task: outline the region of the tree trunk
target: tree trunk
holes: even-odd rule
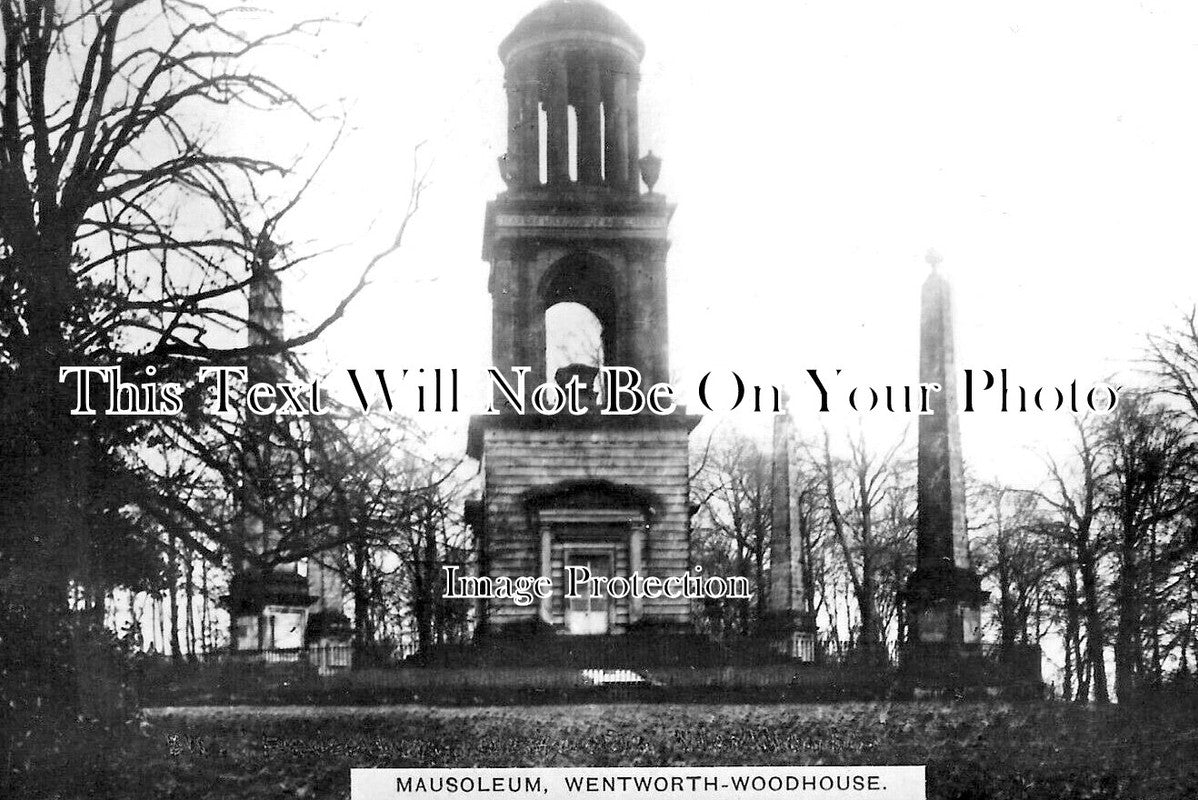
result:
[[[137,593],[131,590],[129,592],[128,611],[131,621],[131,626],[130,635],[132,638],[132,646],[135,651],[140,652],[143,648],[143,635],[141,621],[141,616],[136,610],[136,603]]]
[[[1064,595],[1064,606],[1065,620],[1064,643],[1065,656],[1063,682],[1063,699],[1067,702],[1074,700],[1074,671],[1077,667],[1075,655],[1078,649],[1078,631],[1077,590],[1076,579],[1072,564],[1067,564],[1065,568],[1066,576],[1066,583]]]
[[[197,649],[195,617],[193,606],[194,591],[193,566],[190,553],[184,558],[184,570],[185,625],[188,659],[194,661],[196,657]]]
[[[1106,704],[1110,701],[1108,691],[1104,655],[1104,633],[1098,597],[1096,566],[1093,555],[1087,544],[1079,547],[1079,565],[1081,576],[1087,635],[1087,651],[1093,682],[1094,701],[1099,704]]]
[[[1148,565],[1149,570],[1147,600],[1150,614],[1149,620],[1151,641],[1151,679],[1153,687],[1159,687],[1163,680],[1163,659],[1161,645],[1161,594],[1159,586],[1161,581],[1158,560],[1158,549],[1157,530],[1155,525],[1150,529]],[[1182,647],[1184,653],[1184,640]]]
[[[367,568],[366,561],[368,557],[367,547],[360,543],[355,543],[353,547],[353,568],[350,573],[352,577],[350,588],[354,603],[354,639],[356,647],[360,653],[365,653],[370,642],[369,623],[368,619],[369,599],[367,587]]]
[[[213,648],[210,612],[210,605],[211,599],[209,585],[208,561],[202,558],[201,563],[201,578],[202,603],[201,612],[201,635],[203,652],[206,656]]]
[[[425,548],[419,545],[413,554],[413,566],[412,570],[413,590],[412,608],[416,623],[418,648],[423,652],[432,645],[431,611],[428,600],[428,591],[425,578],[425,569],[421,556]]]
[[[1012,577],[1011,562],[1007,538],[1002,512],[1002,494],[1000,490],[995,497],[996,529],[996,570],[999,586],[999,605],[1000,649],[1004,657],[1013,651],[1017,637],[1016,615],[1011,591]]]
[[[1118,621],[1114,648],[1115,680],[1116,695],[1121,703],[1129,703],[1135,700],[1137,692],[1140,652],[1140,616],[1139,593],[1141,589],[1139,575],[1138,555],[1131,535],[1125,529],[1120,548],[1120,572],[1116,597],[1118,612]]]
[[[764,524],[760,524],[755,541],[754,561],[755,577],[755,584],[757,588],[756,607],[756,623],[759,624],[766,618],[768,593],[765,584],[765,576],[764,561],[766,548],[764,534],[765,528]]]
[[[816,609],[814,596],[815,592],[814,563],[809,514],[806,508],[806,491],[799,498],[797,521],[799,528],[801,570],[803,577],[805,609],[808,614],[814,617]]]
[[[173,660],[179,660],[183,656],[180,635],[178,599],[179,591],[178,581],[179,569],[179,561],[178,544],[176,536],[172,533],[169,538],[169,548],[168,552],[169,566],[167,579],[170,604],[169,605],[169,625],[171,656]]]
[[[874,569],[871,556],[864,547],[861,562],[861,588],[857,598],[861,622],[860,644],[866,648],[875,648],[880,641],[875,604],[875,592]]]
[[[877,606],[876,569],[873,546],[872,505],[865,471],[863,467],[858,473],[858,487],[861,512],[861,586],[858,600],[861,614],[861,634],[863,647],[874,651],[881,643]],[[876,652],[871,654],[871,658],[878,656]]]
[[[85,446],[88,423],[70,415],[65,392],[59,381],[59,367],[70,363],[64,327],[70,316],[70,244],[55,246],[39,232],[29,231],[27,237],[5,239],[10,252],[0,256],[6,275],[17,275],[26,288],[24,334],[13,330],[4,343],[16,368],[0,382],[0,482],[5,500],[0,506],[0,613],[7,635],[20,637],[23,660],[0,684],[0,702],[9,720],[25,718],[34,726],[57,725],[73,719],[87,706],[94,687],[80,660],[80,631],[69,611],[68,592],[72,578],[80,574],[90,553],[83,513],[87,497]],[[0,724],[0,750],[12,754],[24,743],[8,738],[26,723]],[[0,774],[0,795],[10,776]]]

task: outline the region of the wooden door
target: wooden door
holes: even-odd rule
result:
[[[577,597],[566,598],[565,622],[567,633],[575,635],[595,635],[608,633],[610,628],[610,598],[596,591],[592,585],[580,585],[577,590]],[[612,576],[613,560],[611,553],[581,552],[568,553],[565,562],[567,566],[583,566],[589,568],[592,576]]]

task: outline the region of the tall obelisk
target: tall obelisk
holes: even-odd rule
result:
[[[931,250],[926,257],[932,271],[922,287],[920,345],[920,382],[938,384],[941,390],[931,393],[931,413],[920,417],[918,430],[917,527],[917,565],[906,586],[908,663],[939,663],[944,656],[965,655],[977,651],[980,640],[980,608],[986,597],[970,561],[965,508],[965,486],[957,404],[955,342],[951,284],[939,268],[941,257]]]

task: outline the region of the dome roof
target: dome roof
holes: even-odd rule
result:
[[[500,44],[499,55],[505,61],[518,44],[527,40],[544,37],[566,36],[572,33],[594,34],[622,39],[634,50],[638,59],[644,55],[644,45],[642,40],[622,18],[595,0],[548,0],[524,17]]]

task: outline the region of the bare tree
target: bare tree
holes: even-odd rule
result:
[[[1040,498],[1037,493],[1011,487],[995,481],[978,487],[981,509],[974,539],[974,551],[983,578],[997,587],[998,603],[996,607],[1000,646],[1005,653],[1012,652],[1017,643],[1028,644],[1033,638],[1030,628],[1037,625],[1036,603],[1046,582],[1059,567],[1062,559]]]
[[[1106,638],[1100,596],[1100,561],[1102,554],[1098,523],[1101,509],[1101,483],[1103,479],[1099,448],[1091,423],[1076,419],[1075,426],[1077,436],[1071,475],[1055,459],[1049,459],[1050,478],[1054,489],[1040,495],[1055,511],[1068,547],[1081,579],[1081,594],[1086,632],[1086,656],[1092,681],[1094,700],[1101,704],[1110,703],[1104,656]]]
[[[1184,313],[1176,324],[1166,327],[1162,333],[1149,335],[1148,340],[1147,366],[1159,381],[1157,388],[1158,393],[1172,399],[1193,425],[1198,423],[1198,306],[1194,306]]]
[[[823,589],[826,577],[826,569],[820,554],[824,542],[827,523],[827,509],[822,488],[821,471],[797,453],[797,448],[791,448],[794,455],[791,473],[792,477],[793,524],[797,529],[800,548],[800,563],[803,574],[803,585],[806,589],[806,611],[814,620],[820,605],[826,602],[826,593]]]
[[[239,6],[213,10],[190,0],[0,0],[0,29],[3,33],[3,93],[0,104],[0,293],[0,408],[0,482],[11,501],[0,505],[0,569],[5,622],[21,626],[20,638],[31,649],[55,647],[67,616],[66,589],[72,580],[95,577],[91,538],[132,501],[189,522],[197,519],[164,485],[147,482],[138,449],[156,427],[144,418],[108,415],[72,417],[70,387],[60,382],[60,368],[72,365],[121,366],[127,378],[145,381],[144,368],[157,368],[157,379],[191,382],[199,365],[234,363],[310,343],[339,319],[385,257],[398,248],[420,196],[417,182],[391,242],[360,268],[356,282],[314,324],[283,341],[249,345],[238,339],[246,326],[245,296],[250,285],[321,256],[321,246],[287,241],[285,219],[311,186],[322,159],[276,158],[222,149],[217,121],[238,114],[287,114],[314,123],[323,115],[259,68],[269,47],[299,43],[320,31],[321,20],[278,24]],[[3,689],[0,706],[26,708],[44,702],[73,716],[75,675],[87,672],[48,650],[25,661],[59,666],[21,674],[16,690]],[[149,526],[124,525],[121,534],[151,541]],[[188,548],[200,550],[203,542],[179,537]]]
[[[697,543],[713,557],[707,564],[709,568],[727,565],[731,573],[748,579],[754,593],[754,605],[743,604],[737,608],[738,623],[742,633],[748,633],[765,615],[768,592],[766,575],[771,544],[773,495],[770,455],[748,436],[738,431],[731,431],[709,443],[702,462],[692,483],[705,517],[710,523],[711,539]]]
[[[848,456],[834,459],[829,433],[825,432],[821,457],[824,490],[832,532],[855,596],[859,615],[859,630],[855,643],[873,658],[887,641],[886,620],[881,607],[887,604],[890,618],[898,611],[897,588],[903,577],[904,547],[910,545],[912,512],[908,504],[899,500],[900,495],[909,498],[901,480],[905,468],[899,454],[906,441],[905,435],[884,452],[875,452],[868,445],[862,432],[848,440]],[[888,571],[891,578],[885,591],[883,577]]]
[[[1145,671],[1145,632],[1154,639],[1161,624],[1156,590],[1163,559],[1155,533],[1194,505],[1194,469],[1198,459],[1192,437],[1165,408],[1155,404],[1146,396],[1125,395],[1114,413],[1103,419],[1100,430],[1104,458],[1108,466],[1103,491],[1113,522],[1118,569],[1115,584],[1117,623],[1115,642],[1115,690],[1121,703],[1136,699]],[[1159,640],[1149,677],[1159,681]],[[1145,619],[1146,612],[1156,612],[1153,619]]]

